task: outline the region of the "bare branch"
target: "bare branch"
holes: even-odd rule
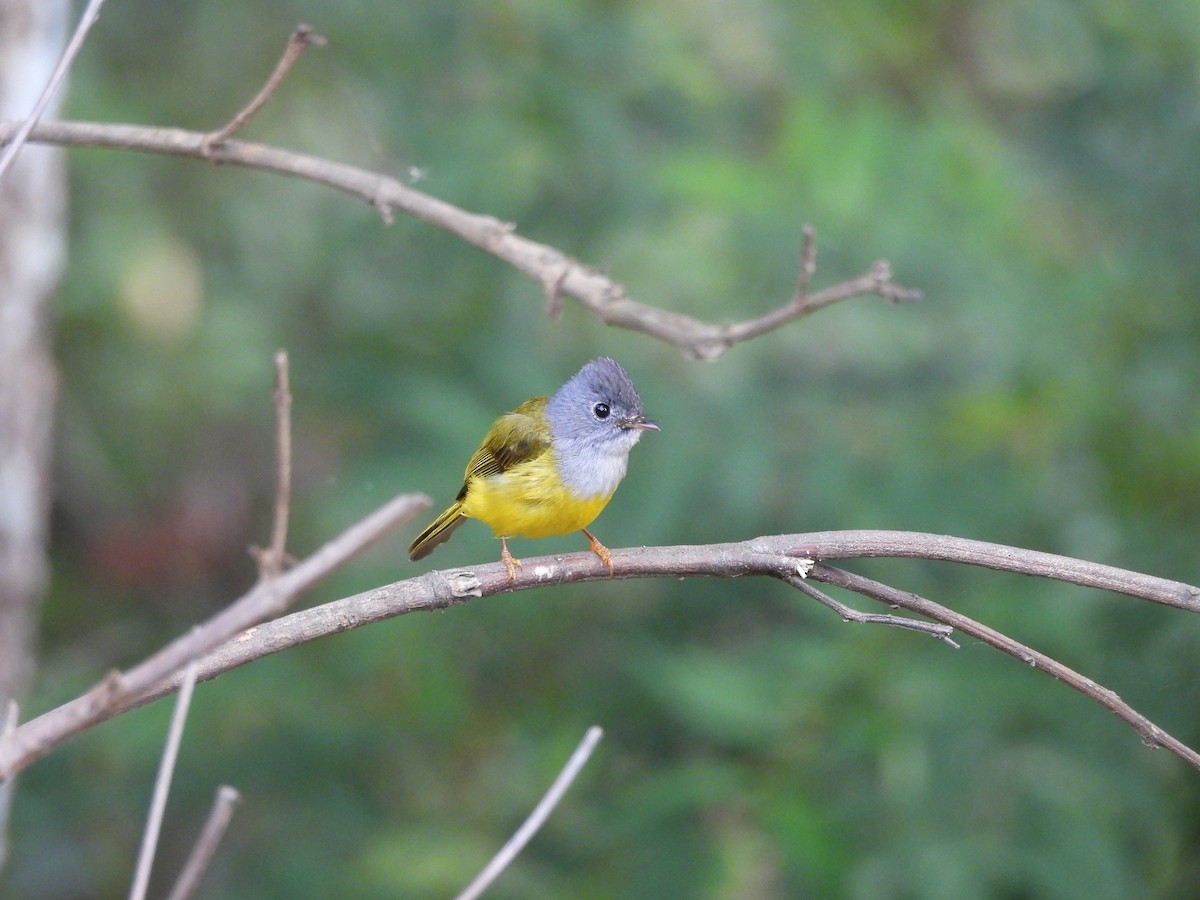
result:
[[[276,411],[277,477],[276,502],[269,548],[264,549],[255,548],[254,553],[260,567],[260,579],[264,580],[281,575],[287,560],[286,545],[290,506],[292,464],[291,413],[292,398],[289,385],[288,360],[286,351],[280,350],[275,357],[275,383],[274,398]]]
[[[205,151],[209,156],[222,144],[245,125],[267,102],[279,87],[303,52],[308,46],[323,47],[326,43],[326,39],[312,30],[311,26],[302,23],[293,30],[283,54],[272,73],[256,96],[223,127],[207,136],[205,140]]]
[[[231,786],[223,785],[218,788],[214,802],[204,828],[169,895],[167,900],[188,900],[195,892],[230,822],[235,807],[241,798],[239,792]]]
[[[795,575],[784,579],[791,585],[836,612],[844,621],[867,624],[879,624],[928,634],[946,643],[955,649],[960,649],[960,645],[951,638],[954,629],[949,625],[925,622],[892,615],[863,613],[839,602],[805,581],[806,576]]]
[[[592,725],[555,780],[525,821],[472,882],[457,896],[456,900],[476,900],[511,863],[541,827],[554,809],[588,760],[603,735],[602,728]]]
[[[655,577],[740,577],[751,575],[775,577],[789,583],[799,576],[832,578],[825,567],[811,565],[813,560],[840,560],[869,557],[917,558],[952,562],[1041,577],[1115,592],[1193,612],[1200,612],[1200,588],[1110,566],[1030,550],[940,535],[889,531],[849,531],[767,536],[736,543],[630,548],[610,551],[616,578]],[[443,609],[486,596],[550,585],[611,580],[608,568],[590,551],[560,556],[526,557],[514,586],[503,563],[434,571],[266,622],[219,647],[200,661],[198,679],[206,680],[267,655],[324,636],[412,612]],[[176,674],[99,712],[95,720],[102,721],[175,691],[179,679]],[[1200,770],[1200,761],[1191,750],[1142,717],[1138,730]],[[904,606],[939,622],[936,603],[924,608],[913,606],[922,598],[881,585],[896,594],[876,597],[891,605]],[[19,727],[15,738],[22,739],[26,730],[42,729],[41,719],[58,716],[61,707]],[[957,620],[943,622],[959,629]],[[966,626],[963,633],[977,634]]]
[[[298,596],[430,504],[429,498],[418,493],[398,496],[352,526],[281,576],[260,583],[198,628],[177,639],[126,673],[114,672],[82,696],[18,727],[6,740],[0,740],[0,781],[6,781],[72,735],[112,716],[120,708],[179,671],[182,667],[253,625],[282,612]]]
[[[741,323],[711,324],[684,314],[645,305],[630,298],[623,286],[595,268],[582,264],[556,249],[519,236],[512,225],[486,215],[470,213],[410,187],[398,179],[343,164],[259,144],[230,140],[208,149],[208,134],[177,129],[73,122],[54,122],[37,125],[30,140],[68,146],[88,146],[159,153],[207,160],[307,179],[353,195],[380,211],[386,222],[394,209],[449,232],[509,264],[536,281],[546,294],[548,311],[555,312],[559,297],[570,297],[607,324],[640,332],[673,345],[694,358],[715,359],[736,345],[843,300],[872,294],[893,302],[920,298],[919,292],[893,284],[890,265],[880,260],[866,274],[810,294],[805,280],[802,303],[794,296],[783,306],[758,318]],[[801,264],[801,277],[816,256],[810,239]],[[0,124],[0,141],[6,137],[13,125]]]
[[[129,896],[130,900],[145,900],[169,790],[196,679],[197,666],[194,660],[187,665],[171,721],[152,796],[152,801]]]
[[[1168,734],[1121,699],[1117,694],[1052,658],[968,617],[921,597],[836,568],[818,565],[811,576],[892,605],[907,609],[951,626],[1013,657],[1031,667],[1047,673],[1100,704],[1138,732],[1144,744],[1151,749],[1166,748],[1200,771],[1200,753]]]
[[[10,140],[0,157],[0,181],[2,179],[43,114],[79,52],[88,33],[98,17],[104,0],[89,0],[73,35],[62,55],[59,62],[27,118],[22,122],[14,134],[0,138],[0,145]]]

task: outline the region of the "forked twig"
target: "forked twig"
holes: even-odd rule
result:
[[[301,23],[293,31],[282,55],[275,68],[256,96],[223,127],[207,136],[205,140],[205,153],[211,154],[241,128],[264,106],[279,87],[303,52],[309,46],[320,47],[326,45],[326,39],[313,31],[309,24]]]
[[[960,649],[960,645],[951,638],[954,630],[952,626],[935,622],[925,622],[888,614],[863,613],[836,600],[808,583],[802,576],[796,575],[785,579],[789,584],[836,612],[844,621],[868,624],[880,624],[931,635],[956,649]]]
[[[511,265],[541,285],[552,315],[562,297],[570,297],[606,324],[639,332],[675,346],[691,358],[716,359],[737,344],[766,333],[833,304],[859,296],[875,295],[892,302],[920,299],[920,292],[895,284],[889,263],[879,260],[865,274],[812,293],[805,290],[802,304],[793,296],[780,307],[760,317],[738,323],[710,323],[686,314],[639,303],[628,295],[624,286],[597,268],[579,262],[555,248],[520,236],[512,225],[488,215],[472,213],[417,190],[398,179],[383,174],[259,144],[230,140],[210,148],[208,134],[176,129],[75,122],[50,122],[37,125],[29,139],[56,144],[144,151],[207,160],[302,178],[317,182],[359,198],[380,212],[387,222],[395,209],[450,233]],[[815,262],[815,250],[809,245],[808,259]],[[0,140],[7,127],[0,122]],[[801,273],[809,263],[802,260]]]
[[[524,822],[469,885],[457,896],[455,900],[475,900],[511,863],[540,828],[560,801],[588,760],[603,735],[603,730],[598,726],[591,726],[580,743],[548,790]]]

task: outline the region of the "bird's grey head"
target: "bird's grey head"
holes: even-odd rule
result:
[[[659,430],[657,424],[645,418],[641,401],[631,380],[623,368],[613,360],[605,357],[590,361],[548,400],[546,412],[560,474],[567,486],[582,497],[611,492],[624,476],[628,454],[646,430]]]

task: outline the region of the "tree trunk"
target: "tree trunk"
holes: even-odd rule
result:
[[[50,298],[62,263],[65,239],[65,171],[62,151],[26,145],[0,184],[0,723],[7,720],[11,708],[27,688],[34,669],[37,612],[47,577],[48,483],[56,377],[51,353]],[[28,115],[62,52],[69,7],[67,0],[0,0],[0,119],[20,119]],[[0,867],[5,859],[8,814],[12,783],[0,787]]]

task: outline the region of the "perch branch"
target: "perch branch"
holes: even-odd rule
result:
[[[209,148],[209,134],[179,129],[76,122],[48,122],[35,127],[29,140],[66,146],[83,146],[157,153],[206,160],[310,180],[354,196],[375,207],[387,221],[395,209],[448,232],[507,263],[539,283],[547,298],[547,308],[553,314],[561,297],[570,297],[606,324],[637,331],[675,346],[687,355],[703,359],[716,359],[735,345],[838,302],[859,296],[876,295],[893,302],[919,299],[920,293],[893,283],[890,264],[881,260],[860,276],[810,294],[807,282],[816,261],[811,230],[807,233],[796,294],[782,306],[758,318],[738,323],[712,324],[684,314],[645,305],[630,298],[622,284],[554,248],[520,236],[513,225],[490,216],[471,213],[415,189],[390,176],[261,144],[229,140]],[[0,122],[0,141],[6,140],[15,126]]]
[[[957,563],[1046,578],[1123,594],[1193,612],[1200,612],[1200,588],[1102,564],[996,544],[939,535],[890,531],[849,531],[766,536],[735,543],[611,550],[615,577],[715,577],[770,576],[790,583],[798,576],[835,578],[829,567],[813,566],[812,560],[843,560],[868,557],[916,558]],[[412,612],[444,609],[482,597],[540,586],[610,580],[609,569],[592,553],[527,558],[514,586],[502,562],[434,571],[266,622],[228,642],[199,660],[199,680],[206,680],[264,656],[324,636]],[[14,736],[16,745],[3,759],[11,766],[29,764],[20,747],[36,746],[35,736],[60,731],[56,720],[78,699],[21,725]],[[98,722],[175,691],[178,674],[166,677],[136,696],[125,696],[95,715]],[[1140,732],[1200,770],[1200,756],[1140,716]],[[878,586],[895,594],[863,594],[935,619],[936,605],[894,588]],[[1089,695],[1088,685],[1104,690],[1079,674],[1042,665],[1038,667]],[[972,625],[965,617],[944,622],[967,633]],[[1028,656],[1012,654],[1028,664]]]
[[[471,883],[457,896],[455,900],[476,900],[511,863],[545,822],[587,762],[603,735],[602,729],[597,726],[591,726],[582,740],[548,790],[523,823]]]
[[[208,135],[205,140],[205,151],[210,157],[213,151],[249,122],[252,117],[261,109],[278,89],[304,50],[309,46],[320,47],[325,45],[326,39],[312,30],[311,26],[301,23],[293,30],[283,54],[270,76],[255,97],[222,128]]]
[[[188,900],[195,892],[230,822],[235,807],[241,798],[239,792],[231,786],[225,785],[218,788],[214,802],[204,828],[169,895],[167,900]]]

